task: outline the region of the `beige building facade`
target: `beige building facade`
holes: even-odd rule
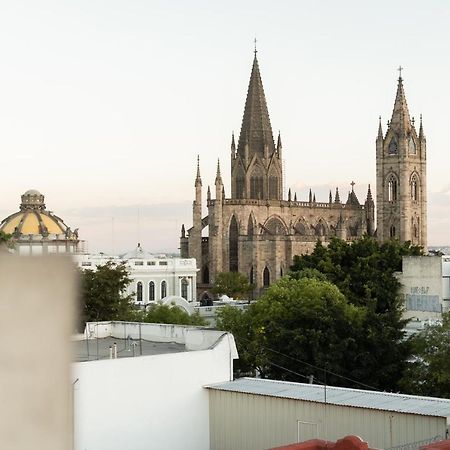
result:
[[[326,244],[331,238],[336,237],[349,241],[359,238],[364,234],[375,235],[375,205],[369,185],[365,201],[361,203],[355,194],[353,181],[347,198],[341,199],[338,189],[329,193],[328,201],[319,203],[311,189],[307,200],[298,200],[289,188],[287,198],[283,198],[283,148],[280,134],[275,142],[271,125],[257,57],[255,52],[240,133],[237,144],[233,133],[231,145],[231,192],[227,198],[218,161],[214,192],[208,186],[206,200],[208,214],[202,217],[203,191],[199,161],[195,181],[195,200],[193,204],[193,226],[187,230],[182,226],[180,244],[182,258],[196,258],[199,270],[198,285],[200,293],[207,290],[220,272],[236,271],[246,274],[259,292],[288,272],[294,256],[312,251],[318,239]],[[422,159],[425,143],[422,130],[417,136],[411,123],[404,130],[399,123],[401,117],[405,123],[406,105],[401,78],[391,125],[385,137],[380,137],[381,127],[377,141],[377,170],[379,182],[377,200],[382,213],[379,219],[380,239],[385,241],[390,226],[384,223],[394,224],[398,233],[392,237],[406,241],[414,229],[417,237],[413,242],[426,243],[425,163]],[[385,183],[392,174],[397,178],[397,201],[385,200],[387,193]],[[395,137],[399,149],[395,157],[384,152]],[[406,145],[412,138],[417,152],[405,159],[404,154]],[[406,199],[406,183],[415,185],[416,200]],[[414,214],[414,225],[405,222]],[[397,137],[397,130],[404,132],[405,136]],[[204,231],[208,226],[208,236]]]

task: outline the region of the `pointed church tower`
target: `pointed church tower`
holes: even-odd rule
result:
[[[376,202],[377,206],[377,237],[382,242],[392,239],[397,239],[401,242],[410,241],[414,244],[427,248],[427,228],[426,169],[426,142],[421,124],[419,136],[410,117],[400,69],[400,73],[392,117],[388,125],[387,134],[383,137],[380,122],[376,144],[377,190]]]
[[[255,50],[253,63],[238,143],[237,149],[234,151],[234,136],[232,142],[232,151],[233,155],[231,172],[232,188],[231,197],[235,199],[247,199],[276,200],[282,199],[283,188],[282,183],[282,163],[281,156],[282,152],[281,137],[278,137],[277,147],[275,144],[257,58]]]
[[[194,184],[195,188],[195,199],[193,203],[193,227],[189,230],[188,251],[188,257],[196,259],[198,268],[202,267],[202,252],[201,248],[202,234],[202,182],[200,174],[200,164],[199,157],[197,157],[197,170]],[[181,240],[181,246],[184,244]]]

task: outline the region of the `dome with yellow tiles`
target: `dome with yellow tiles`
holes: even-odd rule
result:
[[[42,253],[51,252],[72,252],[76,251],[76,246],[79,241],[78,236],[78,228],[73,231],[65,224],[63,220],[51,212],[46,210],[43,194],[36,190],[29,190],[21,196],[21,201],[20,210],[4,219],[0,225],[0,231],[12,235],[12,241],[16,247],[23,244],[27,246],[34,245],[42,247]],[[30,253],[35,253],[35,251],[30,251]]]

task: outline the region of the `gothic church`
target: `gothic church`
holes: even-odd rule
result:
[[[207,217],[202,217],[202,183],[198,161],[195,182],[195,200],[193,204],[193,226],[186,232],[184,224],[181,231],[180,248],[182,257],[196,258],[199,270],[198,288],[205,291],[214,281],[219,272],[237,271],[247,275],[259,292],[288,271],[294,256],[312,251],[318,239],[326,243],[334,236],[351,242],[364,234],[376,235],[381,242],[390,239],[409,240],[426,248],[425,138],[421,120],[419,134],[415,131],[414,120],[410,120],[401,75],[398,81],[398,88],[392,117],[384,136],[380,122],[376,146],[377,188],[377,219],[375,231],[375,206],[369,186],[364,204],[360,203],[352,187],[347,199],[341,199],[337,188],[334,195],[330,192],[328,202],[318,202],[311,190],[306,201],[299,200],[288,191],[287,199],[283,198],[283,183],[282,144],[280,134],[275,144],[257,58],[255,52],[240,134],[237,145],[233,134],[231,145],[231,195],[227,199],[218,162],[214,198],[208,186],[206,202],[208,211]],[[209,227],[209,236],[202,236],[202,230]]]

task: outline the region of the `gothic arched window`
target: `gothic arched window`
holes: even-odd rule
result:
[[[202,282],[205,284],[209,284],[210,280],[209,274],[209,270],[208,266],[204,266],[202,274]]]
[[[327,231],[324,223],[320,220],[316,226],[315,229],[315,235],[318,236],[325,236],[327,233]]]
[[[408,143],[409,152],[412,154],[416,154],[416,146],[413,138],[410,136]]]
[[[143,300],[143,286],[141,281],[137,282],[136,292],[136,296],[137,302],[142,302]]]
[[[268,268],[266,266],[263,271],[263,286],[265,287],[269,287],[270,285],[270,273]]]
[[[149,286],[149,301],[154,301],[155,299],[155,283],[152,281],[150,281]]]
[[[239,235],[238,224],[235,216],[233,215],[230,223],[229,232],[229,272],[237,272],[239,267],[238,254],[238,237]]]
[[[307,234],[305,225],[302,223],[300,222],[296,224],[294,228],[295,232],[295,234],[304,236]]]
[[[254,280],[254,272],[253,265],[250,270],[249,277],[249,283],[252,284],[253,284]]]
[[[417,177],[414,175],[411,181],[411,199],[414,201],[418,201],[418,184]]]
[[[248,220],[247,233],[248,236],[253,236],[254,232],[254,226],[252,218],[252,216],[250,215]]]
[[[239,199],[243,199],[245,196],[245,176],[240,169],[236,177],[236,198]]]
[[[264,178],[261,169],[257,166],[254,170],[251,176],[250,181],[250,199],[264,199]]]
[[[390,238],[395,238],[396,236],[396,229],[394,225],[391,225],[390,228]]]
[[[278,182],[278,177],[276,176],[271,175],[269,179],[269,199],[278,199],[279,195],[278,190],[279,189]]]
[[[189,283],[187,279],[185,278],[184,277],[181,281],[181,297],[185,299],[186,300],[188,300],[188,289]]]
[[[161,284],[161,299],[164,299],[167,295],[167,285],[166,281],[162,281]]]
[[[267,235],[286,235],[287,231],[285,226],[280,219],[276,217],[272,217],[264,226],[262,234]]]
[[[389,144],[388,151],[389,154],[391,155],[398,154],[398,148],[397,143],[394,138],[392,138]]]
[[[389,202],[393,202],[397,201],[398,193],[398,189],[397,180],[394,175],[391,175],[388,180],[388,200]]]

